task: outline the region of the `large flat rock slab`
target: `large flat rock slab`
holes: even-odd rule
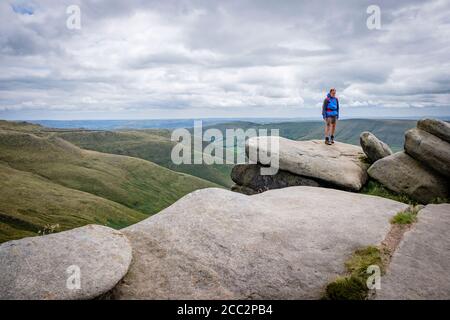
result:
[[[389,219],[398,212],[407,208],[406,204],[383,198],[324,188],[300,186],[274,190],[251,196],[216,188],[199,190],[187,195],[163,211],[139,223],[121,230],[129,239],[133,248],[133,261],[127,274],[113,292],[113,297],[120,299],[317,299],[321,297],[327,284],[345,272],[344,263],[355,249],[381,243],[390,228]]]
[[[450,204],[441,204],[439,205],[428,205],[418,213],[418,223],[412,227],[413,229],[407,232],[393,256],[386,275],[381,279],[381,289],[377,291],[377,299],[450,299]]]
[[[447,198],[449,194],[449,186],[447,180],[441,176],[436,172],[425,165],[419,162],[404,152],[398,152],[390,156],[381,159],[377,161],[369,168],[368,173],[372,178],[378,181],[389,189],[395,192],[407,194],[421,203],[428,203],[438,198]]]
[[[89,299],[97,297],[112,289],[126,273],[131,262],[132,252],[129,242],[121,232],[107,227],[96,225],[90,225],[67,231],[44,236],[26,238],[7,242],[0,245],[0,299]],[[78,273],[80,281],[76,280]]]
[[[360,160],[365,157],[363,150],[358,146],[337,142],[332,145],[327,145],[322,141],[317,140],[301,141],[295,141],[279,137],[279,150],[278,154],[279,160],[279,169],[303,176],[318,179],[344,189],[356,191],[360,190],[367,180],[367,165]],[[254,137],[247,140],[246,146],[247,154],[260,150],[263,152],[268,152],[268,146],[272,145],[270,140],[278,138],[278,137]],[[272,155],[276,156],[277,152],[272,152]]]

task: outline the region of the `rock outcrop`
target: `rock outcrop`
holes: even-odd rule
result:
[[[355,191],[360,190],[367,180],[367,164],[362,160],[365,156],[361,148],[358,146],[337,142],[333,145],[329,146],[318,140],[302,141],[295,141],[279,137],[279,169],[283,170],[302,177],[306,177],[317,181],[321,181],[340,189]],[[255,137],[247,140],[246,147],[247,155],[260,151],[268,153],[267,145],[271,146],[270,139],[277,139],[277,137]],[[272,156],[277,156],[274,152]]]
[[[450,143],[450,123],[435,119],[422,119],[424,120],[419,120],[417,124],[417,128],[418,128],[432,134],[441,139],[445,141]]]
[[[371,163],[388,156],[393,153],[389,146],[385,143],[380,140],[373,134],[366,131],[360,134],[360,144],[364,152],[367,156]]]
[[[419,129],[411,129],[405,133],[405,151],[412,157],[431,168],[440,174],[450,178],[450,143],[443,140],[434,135]]]
[[[261,166],[258,164],[240,164],[234,166],[231,173],[231,178],[238,186],[247,187],[257,193],[273,189],[283,188],[293,186],[322,186],[319,182],[310,178],[305,177],[293,174],[287,171],[280,170],[274,175],[261,175]]]
[[[450,239],[449,235],[450,225],[450,204],[442,204],[438,205],[428,205],[418,213],[418,222],[414,225],[412,229],[405,234],[403,239],[393,256],[386,275],[381,279],[381,289],[377,291],[376,299],[450,299],[450,280],[449,276],[450,264]]]
[[[438,198],[446,198],[449,192],[447,180],[408,155],[402,151],[377,161],[369,168],[368,173],[371,177],[380,182],[389,189],[400,194],[407,194],[422,203],[428,203]]]
[[[389,219],[399,211],[406,209],[407,205],[389,199],[317,187],[291,187],[249,196],[221,189],[204,189],[193,192],[158,214],[121,231],[129,238],[133,249],[133,260],[128,273],[112,292],[113,298],[124,299],[319,299],[323,293],[326,284],[345,272],[344,263],[355,249],[380,243],[390,228]]]
[[[450,186],[448,180],[450,176],[450,132],[450,125],[443,121],[432,119],[419,120],[416,128],[409,130],[405,133],[405,151],[384,158],[377,161],[369,168],[368,173],[370,177],[378,181],[386,187],[395,192],[405,194],[422,203],[426,204],[438,199],[442,200],[450,197]]]
[[[247,195],[253,195],[258,193],[262,191],[259,191],[255,190],[248,187],[236,184],[233,184],[230,189],[232,190],[230,191],[238,192]]]
[[[43,236],[26,238],[7,242],[0,246],[0,299],[91,299],[99,296],[112,289],[126,273],[131,262],[132,252],[128,239],[120,232],[107,227],[96,225],[90,225],[68,231]]]

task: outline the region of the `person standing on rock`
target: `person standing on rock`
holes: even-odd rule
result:
[[[332,88],[327,95],[323,103],[322,110],[322,116],[326,123],[325,130],[325,144],[330,145],[334,143],[334,136],[336,125],[337,120],[339,117],[339,102],[336,96],[336,89]]]

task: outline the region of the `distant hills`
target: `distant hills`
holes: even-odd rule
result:
[[[51,128],[68,129],[76,129],[75,133],[82,129],[89,131],[102,131],[129,132],[139,135],[139,140],[149,140],[144,138],[143,133],[147,134],[152,142],[154,138],[170,141],[170,130],[177,128],[192,128],[194,123],[194,119],[176,119],[174,120],[75,120],[71,121],[55,120],[41,120],[32,122]],[[219,129],[234,128],[240,128],[244,129],[251,128],[276,128],[280,129],[281,136],[292,139],[301,140],[318,139],[323,137],[323,122],[309,119],[303,120],[297,120],[257,118],[258,119],[202,119],[204,128],[214,127]],[[337,128],[337,138],[344,142],[359,144],[359,136],[362,131],[370,131],[387,143],[395,150],[401,150],[403,143],[404,130],[415,126],[416,120],[400,119],[347,119],[339,121]],[[114,139],[110,134],[105,142],[109,144]],[[128,141],[127,136],[120,140]],[[77,141],[77,137],[71,136]],[[88,145],[91,142],[85,141]]]
[[[108,130],[112,131],[119,130],[163,129],[186,128],[192,127],[194,120],[201,120],[204,126],[210,126],[225,123],[229,123],[244,122],[260,124],[286,123],[321,122],[320,117],[284,118],[275,117],[271,118],[202,118],[170,119],[145,119],[123,120],[31,120],[27,122],[43,125],[50,128],[71,129],[102,130]],[[424,118],[422,117],[390,117],[384,113],[385,109],[374,109],[370,119],[364,117],[360,118],[346,118],[344,117],[340,120],[366,120],[383,121],[387,120],[414,121]],[[433,114],[432,118],[438,118],[445,121],[449,121],[450,117],[444,116],[439,117]]]
[[[36,125],[0,121],[0,242],[8,240],[36,234],[48,224],[60,224],[60,231],[91,223],[102,224],[116,228],[120,228],[135,223],[150,215],[158,212],[189,192],[202,188],[219,186],[211,182],[185,174],[173,171],[143,159],[84,150],[57,136],[57,132],[50,132],[45,128]]]
[[[81,128],[91,130],[111,130],[134,129],[162,129],[185,128],[192,127],[194,119],[140,119],[138,120],[60,120],[41,120],[29,121],[32,123],[39,124],[48,127],[66,129],[77,129]],[[233,121],[250,121],[260,123],[285,121],[286,119],[282,120],[268,119],[264,118],[244,119],[239,118],[234,119],[226,118],[206,118],[204,119],[198,119],[203,121],[204,125],[211,125]]]

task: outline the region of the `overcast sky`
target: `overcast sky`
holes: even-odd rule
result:
[[[281,117],[320,116],[321,103],[330,87],[336,87],[343,114],[364,116],[440,114],[450,116],[450,1],[298,1],[240,0],[232,1],[194,0],[124,1],[114,0],[24,1],[0,0],[0,119],[114,119],[216,117]],[[369,30],[366,24],[368,5],[377,4],[381,10],[381,29]],[[81,8],[81,30],[67,29],[67,7],[74,4]]]

